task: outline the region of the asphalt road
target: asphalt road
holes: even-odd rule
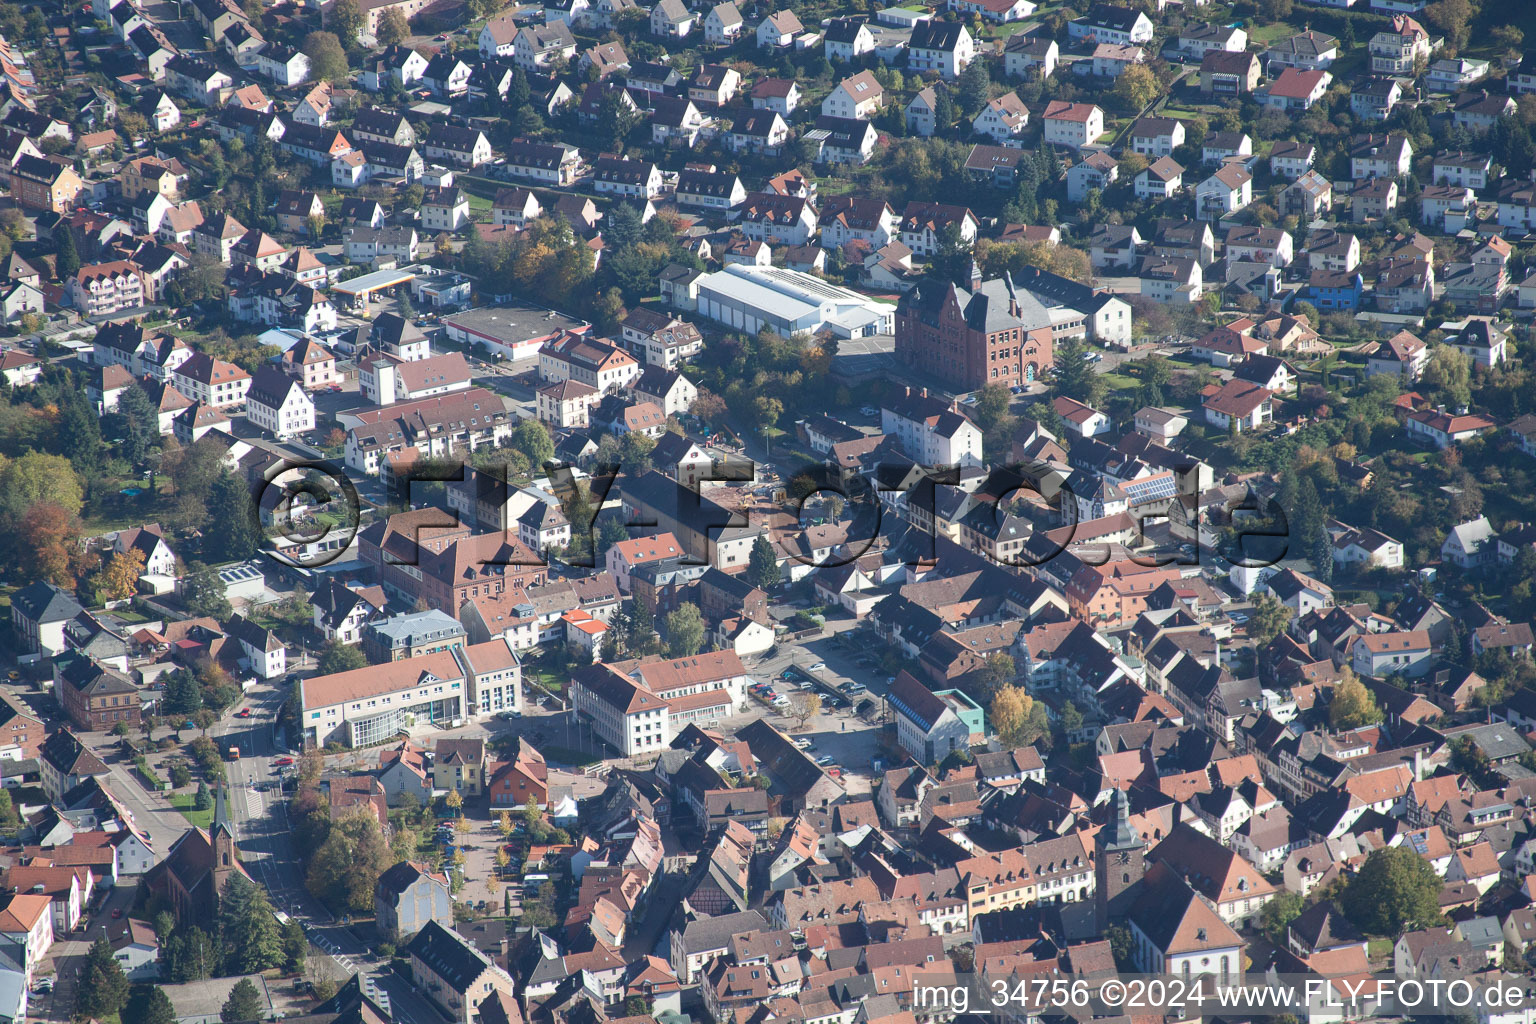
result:
[[[376,961],[370,943],[341,922],[305,889],[301,863],[293,844],[286,805],[279,787],[279,770],[272,762],[286,754],[275,745],[272,728],[285,697],[284,687],[262,683],[247,693],[241,705],[254,712],[248,720],[229,716],[213,730],[221,747],[238,744],[242,757],[226,764],[229,787],[229,810],[243,862],[251,876],[268,889],[274,908],[304,922],[311,942],[314,972],[341,981],[360,971],[373,984],[398,1024],[439,1024],[448,1019],[406,980],[392,972],[387,961]]]

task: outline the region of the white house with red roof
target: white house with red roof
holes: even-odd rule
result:
[[[1357,675],[1375,677],[1391,675],[1414,676],[1422,674],[1429,666],[1432,653],[1432,645],[1428,631],[1423,630],[1363,634],[1355,638],[1351,646],[1351,663]]]
[[[220,408],[239,405],[245,402],[252,380],[251,375],[235,364],[201,353],[197,353],[173,370],[171,384],[191,400]]]
[[[1424,342],[1404,329],[1385,342],[1379,343],[1375,351],[1368,356],[1366,366],[1366,377],[1386,374],[1395,376],[1405,383],[1411,383],[1417,380],[1428,358],[1428,349]]]
[[[1287,67],[1267,88],[1262,90],[1261,102],[1266,106],[1283,111],[1303,111],[1309,109],[1323,97],[1332,81],[1332,73],[1322,70],[1303,70]]]
[[[640,565],[680,557],[685,553],[673,533],[665,532],[653,536],[634,538],[618,542],[610,546],[606,555],[606,569],[615,579],[621,592],[630,593],[630,572]]]
[[[1492,431],[1496,426],[1494,422],[1483,416],[1472,414],[1452,414],[1440,409],[1430,410],[1426,409],[1409,412],[1405,418],[1404,427],[1410,438],[1429,443],[1442,450],[1462,441],[1470,439]]]
[[[1202,391],[1202,404],[1207,422],[1218,429],[1227,430],[1235,423],[1238,430],[1258,430],[1273,420],[1273,391],[1244,381],[1230,380],[1220,385],[1210,385]]]
[[[1104,414],[1083,403],[1062,395],[1053,400],[1052,408],[1062,420],[1067,430],[1086,438],[1109,432],[1113,429],[1113,422]]]
[[[20,350],[9,349],[0,354],[0,374],[11,388],[34,385],[41,378],[42,364],[38,358]]]
[[[1042,117],[1044,124],[1044,142],[1078,148],[1095,140],[1104,130],[1104,112],[1095,105],[1053,100],[1048,103]]]
[[[1005,23],[1020,20],[1028,17],[1034,13],[1038,5],[1030,0],[948,0],[948,10],[964,16],[979,15],[983,20],[999,23]]]

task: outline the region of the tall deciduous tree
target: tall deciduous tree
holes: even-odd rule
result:
[[[1466,407],[1471,401],[1471,358],[1460,351],[1447,345],[1441,345],[1434,348],[1426,362],[1420,377],[1420,387],[1430,390],[1435,400],[1453,410]]]
[[[391,7],[380,18],[376,36],[376,40],[379,45],[386,48],[402,43],[410,36],[410,28],[407,20],[403,13],[397,8]]]
[[[306,36],[302,49],[310,63],[310,80],[340,82],[346,78],[349,68],[345,52],[336,33],[325,31],[315,31]],[[335,8],[350,3],[356,7],[355,0],[335,0]],[[331,22],[335,24],[336,17],[333,13]]]
[[[809,691],[803,691],[794,695],[791,699],[791,712],[802,728],[822,710],[822,698],[816,693]]]
[[[1160,89],[1156,76],[1150,68],[1143,64],[1132,64],[1124,69],[1117,79],[1113,92],[1125,107],[1132,111],[1139,111],[1158,97]]]
[[[981,668],[976,673],[978,682],[987,694],[994,694],[1003,687],[1011,685],[1016,677],[1017,671],[1015,660],[1004,651],[995,651],[987,657]]]
[[[79,477],[66,457],[32,452],[4,464],[0,471],[0,518],[14,528],[29,508],[41,502],[47,502],[60,506],[69,517],[77,515],[84,506],[84,494]]]
[[[325,675],[366,667],[367,662],[361,651],[355,647],[332,641],[321,654],[318,661],[318,671]]]
[[[1381,721],[1381,712],[1372,694],[1347,666],[1342,672],[1341,680],[1334,688],[1329,710],[1329,720],[1334,729],[1352,729]]]
[[[1376,850],[1369,855],[1357,875],[1345,888],[1341,902],[1346,915],[1361,931],[1380,936],[1397,936],[1405,930],[1428,926],[1442,919],[1438,899],[1442,886],[1441,880],[1427,860],[1409,846],[1395,846]]]
[[[970,287],[972,278],[973,256],[973,244],[965,239],[960,223],[954,222],[945,225],[939,232],[937,248],[930,261],[929,272],[933,277],[964,287]]]
[[[554,445],[548,429],[542,422],[534,418],[529,418],[521,421],[514,429],[506,442],[508,446],[524,454],[533,470],[540,471],[545,464],[554,458]]]
[[[73,588],[81,574],[88,569],[86,553],[78,521],[61,506],[51,501],[43,501],[31,506],[24,514],[13,538],[18,548],[20,566],[29,578],[47,580],[66,588]]]
[[[672,657],[686,657],[698,653],[703,647],[705,636],[705,628],[703,618],[698,606],[691,603],[684,603],[665,617],[665,629],[669,652]]]
[[[145,558],[143,551],[135,548],[126,551],[113,553],[93,581],[96,590],[108,600],[124,600],[136,594],[138,577],[143,573]]]
[[[1291,609],[1278,601],[1272,594],[1264,593],[1255,598],[1247,627],[1248,636],[1260,645],[1268,644],[1285,629],[1292,615]]]
[[[364,24],[363,14],[358,0],[334,0],[327,15],[326,22],[334,31],[333,38],[350,42],[354,41]]]

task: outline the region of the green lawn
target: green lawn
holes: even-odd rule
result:
[[[193,826],[207,828],[211,825],[214,814],[213,808],[201,811],[194,810],[195,797],[191,794],[173,794],[170,799],[172,806],[182,814]]]
[[[540,752],[545,758],[560,764],[580,767],[601,761],[603,755],[581,751],[556,745],[540,747]]]
[[[1280,39],[1287,38],[1302,31],[1286,21],[1279,21],[1271,25],[1255,26],[1248,29],[1250,43],[1259,43],[1267,46]]]
[[[143,487],[147,482],[137,478],[120,478],[99,487],[82,510],[81,517],[87,532],[93,535],[127,528],[158,520],[169,512],[172,504],[168,482],[160,481],[161,490],[155,494],[145,493],[130,497],[119,493],[122,487]]]
[[[1006,40],[1016,33],[1034,28],[1039,22],[1034,20],[1025,21],[1021,20],[994,26],[990,26],[985,34],[986,38],[997,40]]]

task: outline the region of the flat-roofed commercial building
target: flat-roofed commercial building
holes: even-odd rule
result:
[[[480,644],[303,680],[300,691],[303,740],[319,747],[334,740],[357,748],[383,742],[414,723],[442,724],[497,710],[521,707],[520,662],[510,645],[499,639]]]
[[[509,303],[501,306],[481,307],[452,314],[441,321],[448,340],[467,345],[481,344],[491,353],[507,359],[517,360],[536,357],[545,342],[566,333],[586,332],[591,326],[583,321],[566,316],[556,311],[526,303]]]
[[[698,310],[702,314],[734,328],[754,333],[767,328],[786,336],[825,329],[840,337],[851,338],[894,333],[895,307],[805,273],[777,267],[761,267],[733,264],[716,273],[702,275],[698,280]]]

